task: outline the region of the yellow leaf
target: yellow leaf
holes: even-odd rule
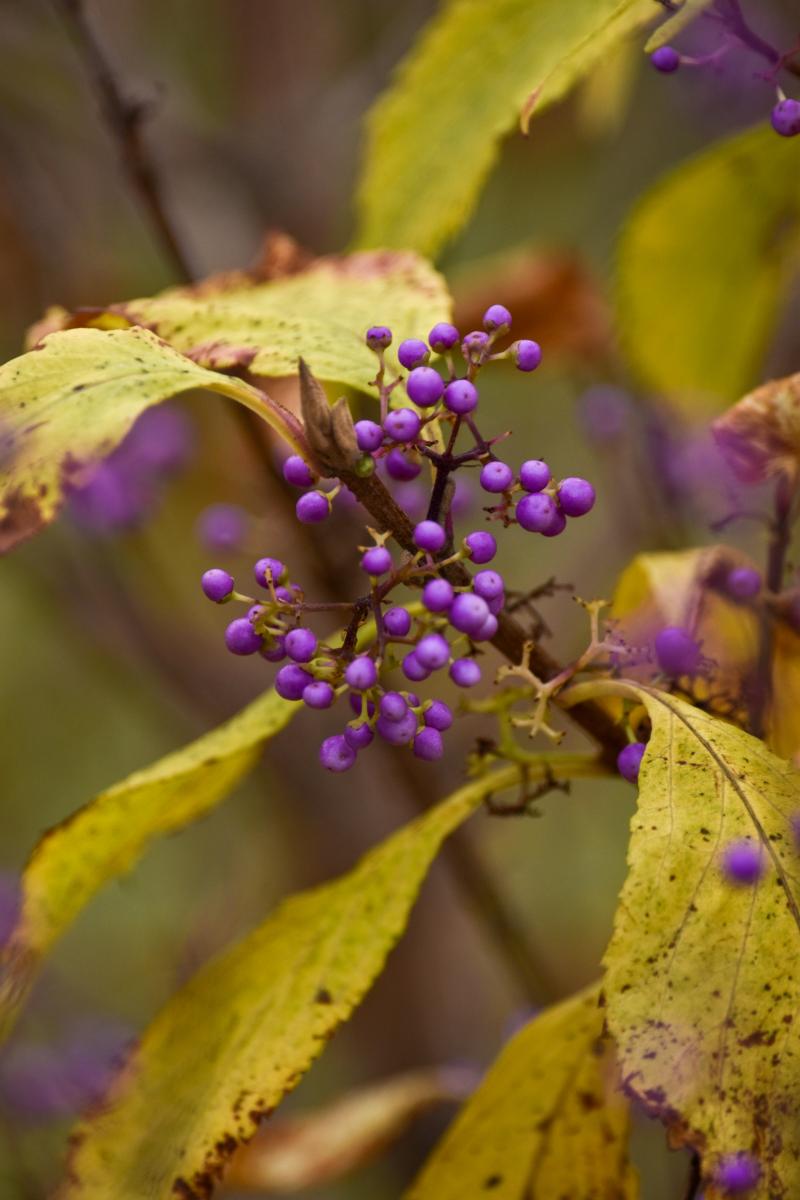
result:
[[[207,388],[240,401],[276,427],[285,438],[296,445],[300,427],[295,418],[248,384],[207,370],[184,357],[146,330],[115,330],[79,329],[49,334],[39,348],[0,366],[0,551],[31,535],[55,517],[68,487],[86,478],[87,469],[118,446],[138,416],[148,407],[189,389]]]
[[[431,22],[370,115],[365,159],[359,190],[360,225],[357,239],[360,246],[389,245],[433,253],[467,221],[485,178],[497,156],[501,138],[511,130],[533,91],[537,112],[563,95],[603,59],[619,39],[654,17],[652,0],[505,0],[449,0]]]
[[[639,778],[638,810],[632,821],[628,876],[621,893],[612,938],[604,960],[607,1023],[617,1045],[621,1072],[630,1091],[669,1128],[675,1142],[687,1141],[702,1153],[705,1177],[712,1177],[721,1156],[742,1151],[756,1155],[763,1171],[760,1185],[746,1194],[754,1200],[800,1195],[800,1136],[796,1119],[800,1074],[800,976],[798,950],[800,931],[800,856],[793,823],[800,811],[800,773],[748,734],[665,693],[623,682],[608,682],[603,690],[643,702],[653,728]],[[760,849],[765,874],[756,886],[729,883],[720,866],[726,846],[743,838]]]
[[[18,923],[3,951],[0,979],[0,1033],[7,1033],[24,1001],[45,955],[102,885],[131,869],[153,839],[178,830],[219,803],[254,765],[265,741],[285,727],[298,707],[269,691],[221,726],[107,790],[49,832],[41,840],[32,855],[22,878],[22,907]]]
[[[495,1200],[633,1200],[638,1194],[636,1177],[627,1157],[628,1106],[620,1091],[610,1043],[602,1041],[604,1014],[599,1005],[599,989],[596,985],[538,1016],[510,1041],[435,1150],[407,1196],[407,1200],[468,1200],[489,1195]]]
[[[620,243],[617,270],[618,322],[628,358],[645,386],[670,394],[675,403],[691,416],[714,415],[755,384],[800,246],[800,189],[798,185],[796,149],[763,122],[755,129],[719,142],[671,172],[647,193],[628,221]]]
[[[352,872],[322,887],[292,897],[250,935],[207,965],[169,1002],[153,1022],[103,1106],[80,1127],[63,1196],[72,1200],[107,1200],[111,1195],[159,1200],[208,1196],[234,1150],[252,1137],[262,1120],[298,1082],[338,1026],[347,1020],[381,970],[388,953],[403,931],[419,888],[443,840],[493,791],[512,785],[519,777],[515,769],[507,768],[459,790],[366,855]]]
[[[298,358],[305,357],[320,380],[347,385],[368,392],[376,371],[376,358],[363,341],[367,328],[377,323],[391,327],[395,345],[405,337],[424,337],[435,323],[450,319],[451,305],[444,280],[426,260],[410,252],[380,251],[318,259],[299,273],[261,283],[239,273],[192,287],[173,288],[152,297],[118,303],[87,318],[78,313],[74,319],[104,326],[123,318],[134,324],[144,324],[197,363],[213,369],[245,367],[251,375],[276,377],[296,375]],[[73,319],[61,314],[61,324]]]
[[[710,4],[712,0],[684,0],[679,9],[672,13],[668,17],[652,34],[645,46],[645,52],[650,53],[662,46],[669,43]]]

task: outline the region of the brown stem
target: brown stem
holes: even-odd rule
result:
[[[793,505],[797,485],[794,479],[783,474],[777,484],[775,494],[775,506],[768,549],[765,585],[767,595],[776,596],[782,591],[786,565],[786,558],[791,540],[793,517]],[[749,729],[756,736],[763,739],[767,715],[772,699],[772,674],[774,642],[774,616],[769,605],[765,604],[761,608],[758,654],[750,707]]]

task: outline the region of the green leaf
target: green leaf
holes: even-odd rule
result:
[[[253,767],[264,743],[284,727],[299,707],[269,691],[221,726],[107,790],[49,832],[40,840],[25,870],[22,882],[22,910],[15,929],[3,950],[0,979],[0,1033],[8,1033],[28,993],[44,956],[101,887],[130,869],[154,839],[179,830],[217,805]]]
[[[409,336],[424,336],[433,324],[451,318],[451,304],[445,282],[427,261],[410,252],[376,252],[321,258],[299,273],[262,283],[238,273],[191,287],[173,288],[153,297],[122,302],[88,316],[77,313],[76,320],[101,324],[127,322],[148,325],[175,348],[204,366],[219,369],[246,368],[251,375],[275,377],[296,375],[298,357],[306,358],[318,378],[368,392],[376,371],[376,359],[363,340],[368,326],[385,323],[393,330],[395,344]],[[68,313],[54,321],[70,321]]]
[[[628,1106],[620,1091],[610,1043],[602,1041],[605,1014],[599,1004],[599,986],[594,986],[536,1017],[508,1043],[479,1088],[442,1139],[407,1196],[407,1200],[463,1200],[486,1195],[498,1200],[575,1198],[579,1200],[633,1200],[638,1195],[637,1180],[627,1156]]]
[[[232,1153],[255,1134],[259,1124],[300,1079],[339,1025],[347,1020],[383,967],[387,954],[402,933],[419,888],[443,840],[469,816],[489,792],[512,785],[519,773],[508,768],[458,791],[366,855],[352,872],[322,887],[292,897],[249,936],[206,966],[170,1001],[153,1022],[103,1106],[80,1127],[64,1197],[74,1200],[106,1200],[110,1196],[147,1197],[151,1200],[208,1196]]]
[[[761,1184],[747,1195],[755,1200],[800,1194],[800,1132],[796,1119],[800,1074],[800,976],[798,949],[800,942],[800,859],[793,822],[800,811],[800,772],[750,735],[667,694],[621,682],[604,685],[605,691],[644,702],[653,727],[640,775],[638,809],[632,821],[629,866],[605,960],[606,1014],[628,1090],[667,1126],[675,1142],[686,1141],[702,1153],[705,1176],[712,1175],[721,1155],[743,1151],[757,1154],[762,1170]],[[757,886],[732,885],[721,872],[721,857],[727,845],[744,838],[761,849],[765,874]]]
[[[116,330],[79,329],[50,334],[36,351],[32,351],[0,366],[0,552],[34,533],[54,518],[70,485],[78,485],[97,460],[109,454],[122,440],[138,416],[150,406],[189,389],[206,388],[238,400],[267,420],[291,443],[299,446],[300,427],[295,418],[248,384],[205,369],[177,353],[147,330]]]
[[[712,0],[685,0],[680,8],[669,16],[653,33],[645,45],[645,52],[650,53],[662,46],[668,44],[710,4]]]
[[[500,140],[512,129],[524,105],[537,111],[556,101],[608,54],[618,40],[654,17],[652,0],[501,0],[449,0],[431,22],[370,115],[365,159],[359,189],[360,222],[357,240],[361,246],[408,246],[430,255],[465,224],[498,153]]]
[[[676,404],[695,417],[714,415],[756,383],[800,247],[800,187],[797,172],[797,148],[763,123],[757,128],[716,144],[673,171],[651,189],[631,215],[621,239],[617,267],[617,307],[620,335],[629,360],[644,386],[670,394]]]

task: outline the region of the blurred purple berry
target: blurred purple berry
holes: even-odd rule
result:
[[[753,598],[760,592],[762,582],[760,573],[755,568],[741,567],[731,570],[726,579],[726,589],[730,595],[741,600]]]
[[[447,409],[457,415],[466,415],[475,410],[478,404],[479,394],[477,389],[473,383],[466,379],[458,379],[449,383],[444,391],[444,404]]]
[[[650,57],[650,63],[656,70],[662,73],[673,73],[679,68],[681,61],[680,55],[673,47],[667,46],[662,46],[655,50]]]
[[[661,670],[671,676],[691,675],[696,672],[701,657],[699,644],[684,628],[671,626],[665,628],[656,636],[654,644],[657,661]]]
[[[282,698],[291,701],[298,701],[302,699],[305,688],[314,681],[313,676],[299,665],[291,663],[280,668],[275,677],[275,689]]]
[[[420,416],[411,409],[407,408],[399,408],[389,412],[383,424],[384,431],[392,440],[405,443],[414,441],[419,433],[421,426]]]
[[[449,673],[452,680],[457,686],[466,688],[474,686],[480,682],[482,673],[479,665],[474,658],[463,658],[455,661],[451,665]]]
[[[800,134],[800,102],[789,97],[778,102],[772,110],[770,119],[773,129],[780,135],[784,137],[792,137]]]
[[[199,515],[196,525],[197,536],[201,543],[211,550],[230,551],[240,548],[246,537],[249,518],[245,510],[236,505],[221,503],[207,506]]]
[[[720,1161],[715,1172],[714,1177],[716,1184],[727,1191],[731,1195],[739,1195],[748,1192],[758,1184],[761,1176],[761,1168],[756,1159],[746,1152],[740,1152],[735,1154],[726,1155]]]
[[[433,728],[441,732],[448,730],[453,725],[453,713],[449,706],[443,701],[435,700],[425,709],[423,716],[423,721],[425,726]]]
[[[225,644],[231,653],[242,656],[255,654],[261,647],[262,639],[255,631],[250,621],[246,618],[237,618],[228,625],[225,632]]]
[[[383,622],[384,628],[387,634],[392,637],[406,637],[411,629],[412,619],[409,613],[405,608],[397,606],[387,610],[383,616]]]
[[[753,842],[745,839],[728,843],[723,852],[722,859],[722,870],[729,882],[742,885],[752,885],[757,884],[764,874],[765,864],[760,846]]]
[[[425,727],[415,735],[413,743],[413,751],[414,755],[424,761],[435,761],[441,758],[443,754],[443,743],[440,732],[436,728]]]
[[[377,679],[377,671],[373,658],[363,655],[355,658],[349,663],[345,671],[345,680],[349,687],[357,691],[364,691],[373,687]]]
[[[646,749],[645,743],[635,742],[624,747],[617,756],[617,767],[623,778],[632,783],[637,782],[642,759]]]
[[[446,580],[438,578],[429,580],[424,586],[422,594],[423,603],[430,612],[437,613],[444,612],[448,610],[453,600],[454,592],[452,585]]]
[[[423,681],[429,677],[431,673],[429,669],[422,664],[416,656],[414,652],[411,652],[404,657],[401,665],[403,673],[410,682],[419,682]]]
[[[521,527],[530,532],[541,533],[548,528],[557,512],[555,503],[549,495],[542,493],[527,494],[517,503],[515,512],[516,518]]]
[[[315,477],[306,463],[299,455],[290,455],[283,463],[282,471],[284,480],[292,486],[301,487],[308,487],[314,485]]]
[[[329,514],[329,503],[327,497],[319,491],[312,491],[301,496],[298,500],[296,506],[296,514],[299,521],[308,524],[319,523],[325,520]]]
[[[22,891],[20,878],[16,873],[0,870],[0,949],[4,946],[12,935],[21,913],[22,905]]]
[[[478,634],[485,623],[490,614],[486,601],[479,596],[469,593],[459,593],[454,600],[449,613],[449,619],[454,628],[471,636]]]
[[[621,437],[628,429],[631,418],[631,401],[629,395],[621,388],[606,383],[588,388],[579,401],[579,414],[588,437],[598,442],[610,443]]]
[[[511,327],[512,321],[512,316],[508,309],[499,304],[494,304],[487,309],[483,317],[483,321],[484,329],[490,332],[507,329]]]
[[[530,340],[525,339],[514,342],[510,348],[511,357],[518,369],[525,372],[530,372],[534,370],[540,365],[542,358],[541,348],[537,342]]]
[[[420,366],[411,371],[406,381],[406,390],[409,397],[418,407],[429,407],[435,405],[441,397],[444,391],[444,382],[438,372],[433,368],[426,366]]]
[[[547,485],[552,477],[550,467],[543,460],[528,460],[522,464],[519,474],[519,481],[524,490],[531,493],[541,492]]]
[[[560,482],[558,486],[558,499],[561,510],[567,517],[579,517],[588,513],[594,506],[596,495],[593,486],[586,480],[579,477],[568,477]]]
[[[300,627],[291,630],[285,636],[284,640],[286,653],[295,663],[307,663],[314,657],[317,647],[317,638],[311,629]]]
[[[388,347],[392,341],[392,332],[387,326],[373,326],[368,329],[365,336],[365,340],[368,347],[373,350],[384,349]]]
[[[116,453],[124,455],[127,461],[135,470],[158,474],[166,474],[174,472],[185,466],[192,452],[194,439],[192,422],[188,415],[179,408],[169,405],[159,405],[147,409],[137,420]]]
[[[414,533],[414,543],[419,549],[431,553],[435,553],[442,549],[447,539],[446,531],[441,525],[434,521],[426,519],[415,526]]]
[[[499,461],[489,461],[482,468],[479,476],[481,488],[490,493],[501,493],[507,490],[514,482],[514,472],[506,463]]]
[[[428,346],[419,339],[407,339],[400,343],[397,352],[398,360],[404,368],[411,370],[425,364],[428,360],[430,353]]]
[[[387,472],[391,478],[399,482],[408,482],[415,479],[422,472],[420,463],[408,458],[399,448],[394,448],[387,455],[385,461]]]
[[[481,565],[491,561],[495,557],[497,550],[497,544],[493,535],[485,531],[476,531],[467,535],[464,540],[471,559],[474,563]]]
[[[309,707],[316,710],[323,710],[329,708],[334,703],[335,693],[333,688],[327,681],[315,680],[303,688],[302,697],[303,702]]]
[[[430,633],[421,638],[414,651],[417,661],[430,671],[439,669],[447,663],[450,657],[450,648],[448,642],[442,635],[435,633]]]
[[[324,768],[336,773],[344,772],[352,767],[356,760],[356,752],[348,743],[344,735],[338,734],[327,738],[322,742],[319,752],[319,761]]]
[[[497,633],[499,625],[497,619],[490,611],[481,627],[472,636],[476,642],[485,641],[489,641],[495,637]]]
[[[428,337],[428,341],[432,349],[438,353],[443,353],[453,348],[458,342],[460,338],[459,332],[452,324],[441,322],[435,325],[431,330]]]
[[[383,443],[385,435],[381,426],[370,420],[359,420],[354,426],[359,449],[365,452],[372,452],[378,449]]]
[[[378,576],[388,573],[392,568],[392,559],[390,551],[384,546],[375,546],[368,549],[362,556],[360,565],[365,572],[373,576]]]
[[[206,597],[216,603],[220,603],[229,598],[234,590],[234,578],[226,571],[219,568],[213,568],[206,571],[201,577],[201,588]]]

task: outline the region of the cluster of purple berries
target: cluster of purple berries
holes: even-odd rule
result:
[[[777,89],[777,101],[771,110],[771,126],[781,137],[792,137],[800,134],[800,101],[787,97],[776,83],[777,76],[797,52],[797,46],[784,54],[749,27],[739,5],[725,0],[713,0],[712,5],[700,15],[704,20],[717,22],[721,35],[718,45],[711,53],[700,56],[685,55],[669,45],[659,47],[650,56],[651,65],[661,73],[672,74],[684,67],[716,66],[734,47],[742,47],[766,60],[769,69],[755,75]]]

